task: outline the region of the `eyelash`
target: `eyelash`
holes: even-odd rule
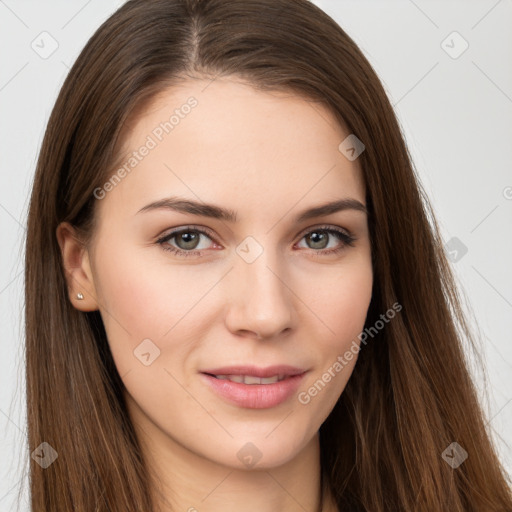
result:
[[[202,254],[202,250],[193,250],[187,251],[165,244],[170,240],[180,234],[191,232],[194,232],[202,234],[212,239],[212,234],[208,231],[202,228],[191,226],[187,226],[186,228],[180,229],[167,234],[157,240],[156,243],[160,245],[162,249],[180,256],[188,257],[196,255],[198,256]],[[312,229],[301,236],[301,239],[312,233],[320,231],[338,236],[342,243],[341,246],[333,249],[323,250],[318,250],[310,249],[315,253],[322,256],[337,254],[347,248],[347,246],[353,247],[354,243],[357,239],[352,235],[338,228],[335,228],[331,226],[320,226]]]

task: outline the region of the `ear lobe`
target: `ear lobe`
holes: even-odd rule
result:
[[[98,309],[96,294],[93,277],[89,261],[89,255],[87,249],[79,238],[75,229],[69,222],[63,222],[57,227],[56,236],[60,247],[65,276],[68,287],[69,298],[74,307],[81,311],[94,311]]]

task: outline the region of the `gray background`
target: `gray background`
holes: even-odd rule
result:
[[[511,342],[512,312],[512,62],[512,0],[435,1],[431,0],[363,1],[328,0],[314,2],[331,15],[359,45],[379,75],[396,110],[420,176],[436,212],[437,218],[473,323],[480,328],[485,368],[471,365],[496,444],[508,472],[512,474],[512,346]],[[13,510],[18,489],[22,492],[22,510],[28,510],[25,471],[30,452],[24,445],[23,306],[23,243],[29,194],[39,148],[51,109],[68,70],[93,32],[122,2],[100,0],[32,1],[0,0],[0,89],[1,129],[0,215],[1,237],[0,266],[0,326],[2,355],[0,365],[0,511]],[[484,371],[488,372],[488,396],[484,392]],[[40,54],[52,50],[52,45],[59,44],[50,56]]]

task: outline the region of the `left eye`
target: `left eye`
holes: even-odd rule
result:
[[[314,249],[320,249],[324,253],[329,253],[338,251],[342,249],[346,246],[352,246],[355,238],[348,234],[338,229],[328,228],[317,228],[303,235],[302,239],[307,239],[315,246]],[[336,246],[330,248],[330,250],[325,251],[328,247],[329,237],[334,236],[342,241],[342,247]]]
[[[338,253],[349,246],[353,246],[356,239],[347,231],[328,226],[316,228],[309,231],[302,235],[301,239],[307,239],[314,245],[313,250],[322,254]],[[201,235],[211,239],[211,234],[203,229],[187,227],[187,228],[174,231],[157,240],[157,242],[164,250],[172,252],[181,256],[201,255],[201,250],[207,249],[204,247],[197,250]],[[328,248],[329,237],[334,235],[342,244],[333,248]],[[174,239],[178,247],[167,243]]]

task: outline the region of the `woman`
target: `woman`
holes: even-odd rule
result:
[[[52,112],[40,154],[30,206],[26,252],[26,326],[28,430],[31,453],[31,510],[59,511],[284,510],[336,511],[512,511],[510,487],[489,437],[463,353],[462,339],[471,339],[433,216],[417,179],[393,110],[374,71],[356,45],[332,19],[306,0],[131,0],[99,28],[82,52],[66,80]]]

